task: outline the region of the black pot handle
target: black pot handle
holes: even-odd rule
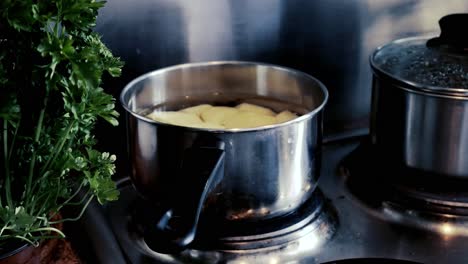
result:
[[[194,240],[201,211],[207,195],[221,180],[224,174],[224,156],[225,154],[223,146],[218,144],[216,147],[207,147],[193,146],[185,151],[180,170],[175,181],[174,190],[171,200],[171,206],[153,226],[146,227],[144,233],[144,238],[147,245],[152,249],[161,253],[172,253],[181,251],[187,247]]]
[[[445,50],[449,52],[468,54],[468,34],[466,34],[466,25],[468,25],[468,13],[460,13],[454,14],[447,15],[443,17],[439,20],[439,24],[441,31],[440,36],[435,38],[429,39],[426,44],[428,48],[433,48],[441,50]]]

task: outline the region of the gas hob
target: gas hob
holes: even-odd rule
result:
[[[371,166],[372,159],[353,158],[361,153],[359,149],[364,139],[360,137],[327,143],[323,149],[322,171],[319,186],[320,198],[313,200],[321,204],[306,206],[296,220],[280,229],[262,233],[254,239],[250,237],[249,243],[256,242],[257,247],[242,247],[244,240],[238,240],[241,244],[220,242],[219,247],[201,247],[188,249],[179,254],[160,254],[149,249],[139,237],[137,232],[133,232],[130,225],[132,216],[131,210],[138,199],[131,186],[121,181],[122,190],[121,200],[102,207],[92,203],[80,222],[75,224],[88,232],[89,236],[82,235],[73,241],[93,258],[92,263],[269,263],[348,263],[337,261],[342,259],[374,258],[368,262],[358,261],[353,263],[378,263],[377,259],[384,259],[404,260],[419,263],[468,263],[468,251],[466,247],[468,240],[468,221],[465,216],[464,192],[450,192],[440,200],[441,192],[427,192],[423,187],[410,189],[395,185],[391,188],[380,179],[379,171],[372,171],[372,181],[363,176],[367,171],[356,169],[360,166]]]

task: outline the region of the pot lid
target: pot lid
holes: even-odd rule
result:
[[[372,68],[376,73],[390,78],[407,88],[428,92],[455,95],[468,95],[468,34],[466,34],[464,25],[468,25],[468,14],[453,14],[444,17],[438,21],[441,29],[441,33],[439,37],[416,37],[397,40],[378,48],[372,55],[370,60]]]

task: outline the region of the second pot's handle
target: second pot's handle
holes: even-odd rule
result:
[[[154,226],[147,227],[144,236],[146,244],[152,249],[161,253],[169,253],[181,251],[185,248],[194,240],[200,214],[208,193],[220,182],[224,174],[224,157],[225,153],[222,147],[192,147],[185,151],[180,170],[177,176],[174,188],[174,195],[172,196],[171,207]]]

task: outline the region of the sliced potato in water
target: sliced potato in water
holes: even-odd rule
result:
[[[200,116],[205,122],[219,125],[222,125],[224,121],[228,119],[232,116],[239,112],[236,108],[219,106],[215,106],[208,109],[202,112]]]
[[[197,123],[190,126],[193,127],[200,128],[215,129],[225,129],[225,127],[221,125],[217,124],[202,122],[201,123]]]
[[[281,123],[289,121],[298,117],[297,115],[287,110],[286,110],[276,115],[276,117],[277,123]]]
[[[241,111],[250,112],[271,116],[274,116],[275,114],[271,109],[247,103],[243,103],[238,105],[235,107]]]
[[[223,124],[224,124],[225,128],[229,129],[240,128],[251,128],[263,126],[276,124],[276,118],[273,116],[264,115],[256,113],[239,111],[238,113],[225,120]]]
[[[196,124],[203,125],[203,121],[195,114],[191,113],[172,111],[160,111],[162,112],[155,111],[147,116],[148,118],[161,122],[175,125],[188,126],[195,126]]]
[[[270,109],[252,104],[242,103],[235,107],[215,106],[207,104],[203,104],[175,111],[160,112],[155,111],[147,116],[147,117],[157,121],[175,125],[200,128],[219,129],[231,129],[252,128],[276,124],[289,121],[299,116],[287,110],[277,114]]]
[[[199,115],[203,112],[213,107],[212,105],[206,104],[203,104],[199,105],[182,109],[180,111],[189,113],[193,113],[197,115]]]

